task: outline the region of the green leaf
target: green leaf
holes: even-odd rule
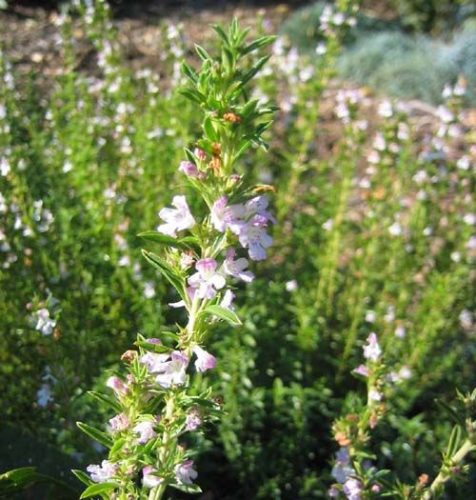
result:
[[[222,52],[222,57],[223,65],[227,73],[230,73],[233,67],[234,61],[234,56],[232,51],[226,47],[223,47]]]
[[[145,341],[138,340],[134,343],[137,345],[148,351],[154,352],[157,353],[169,353],[173,350],[169,347],[162,344],[155,344]]]
[[[125,438],[121,438],[116,440],[112,448],[111,448],[109,456],[112,457],[122,448],[126,441],[126,439]]]
[[[229,41],[228,37],[222,28],[218,25],[214,25],[213,28],[214,30],[226,45],[229,45]]]
[[[119,487],[116,483],[99,483],[97,484],[92,484],[84,491],[80,497],[82,499],[88,498],[99,495],[104,497],[106,493],[108,493]]]
[[[199,91],[192,89],[180,89],[179,92],[181,94],[190,100],[191,100],[199,104],[206,101],[206,98]]]
[[[85,472],[81,470],[74,469],[71,471],[84,485],[88,486],[94,483],[90,477],[90,476],[85,473]]]
[[[237,152],[234,157],[234,161],[237,161],[250,147],[252,143],[250,142],[252,141],[243,141],[240,145],[240,146]]]
[[[198,81],[198,77],[196,72],[194,71],[192,67],[188,65],[184,60],[181,65],[181,70],[183,74],[189,78],[192,82],[192,83],[196,83]]]
[[[36,467],[23,467],[8,471],[0,475],[0,491],[2,491],[4,487],[16,489],[15,490],[24,488],[28,485],[38,481],[38,479],[43,479],[43,476],[39,475],[36,471]]]
[[[453,428],[451,433],[446,451],[447,458],[450,459],[457,451],[460,445],[462,437],[462,429],[459,425],[453,426]]]
[[[98,401],[107,405],[114,409],[114,410],[118,412],[122,409],[121,408],[118,402],[106,395],[96,391],[88,391],[88,394]]]
[[[204,61],[210,60],[212,59],[208,53],[204,48],[197,44],[195,44],[195,49],[199,57]]]
[[[241,52],[243,55],[247,54],[256,50],[272,43],[276,40],[276,36],[264,36],[259,38],[252,42],[243,49],[242,48]]]
[[[197,239],[191,236],[180,238],[174,238],[156,231],[152,231],[139,232],[138,236],[146,240],[165,246],[183,249],[189,249],[193,247],[198,245]]]
[[[76,422],[79,429],[92,438],[96,441],[102,444],[108,448],[111,448],[113,444],[112,439],[104,432],[81,422]]]
[[[207,314],[213,315],[217,317],[226,321],[232,325],[236,326],[242,324],[239,318],[236,313],[228,309],[222,307],[218,305],[208,305],[203,312]]]
[[[198,485],[194,484],[170,484],[170,486],[180,491],[191,494],[197,494],[202,492],[202,490]]]
[[[270,58],[270,56],[265,56],[261,58],[260,58],[256,64],[240,79],[241,85],[243,86],[249,81],[257,74]]]
[[[155,254],[147,251],[143,249],[142,253],[146,260],[159,270],[162,274],[177,291],[184,301],[185,299],[183,288],[183,281],[166,261]]]
[[[35,467],[23,467],[8,471],[0,475],[0,497],[5,497],[9,496],[13,493],[26,489],[34,484],[43,483],[54,485],[63,491],[74,492],[73,488],[66,483],[53,477],[38,473]]]
[[[4,473],[0,475],[0,479],[8,479],[15,482],[21,481],[25,478],[29,477],[36,474],[36,467],[23,467],[21,468],[13,469]]]
[[[213,125],[213,124],[212,120],[210,116],[208,116],[204,119],[203,126],[203,127],[205,134],[210,141],[214,142],[218,141],[218,135]]]

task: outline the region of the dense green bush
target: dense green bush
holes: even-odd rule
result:
[[[338,65],[341,76],[370,86],[384,93],[404,98],[416,98],[432,103],[442,103],[442,90],[446,84],[455,82],[462,75],[468,82],[468,93],[465,100],[469,104],[475,104],[474,84],[476,77],[474,50],[476,45],[476,31],[469,28],[455,34],[452,40],[447,43],[422,36],[416,38],[402,33],[385,32],[371,36],[358,42],[341,55]]]

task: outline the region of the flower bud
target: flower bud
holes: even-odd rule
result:
[[[122,354],[121,359],[124,362],[131,363],[137,356],[137,351],[133,350],[127,350]]]

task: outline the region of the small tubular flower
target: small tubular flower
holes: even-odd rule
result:
[[[382,352],[378,342],[377,336],[375,333],[371,333],[367,339],[367,344],[363,348],[365,358],[375,362],[378,360]]]
[[[209,258],[198,260],[195,266],[197,272],[191,276],[188,280],[189,285],[195,290],[199,298],[204,299],[211,299],[215,297],[218,290],[224,287],[226,283],[225,279],[222,274],[216,272],[217,266],[216,260]]]
[[[154,428],[154,422],[150,421],[144,421],[135,425],[133,429],[135,433],[139,434],[137,442],[141,444],[145,444],[146,443],[157,436],[157,434]]]
[[[195,479],[196,479],[198,475],[197,471],[193,467],[193,460],[187,460],[175,466],[175,472],[176,478],[180,483],[185,484],[192,484]]]
[[[235,260],[236,252],[234,249],[228,249],[225,260],[223,265],[223,269],[225,273],[241,280],[248,283],[254,280],[254,274],[246,269],[248,266],[248,261],[244,258],[239,258]]]
[[[176,208],[169,208],[167,207],[160,210],[159,217],[165,221],[165,224],[159,225],[157,229],[160,232],[169,236],[176,237],[178,231],[192,228],[195,224],[195,220],[190,211],[185,196],[173,196],[172,205]]]
[[[208,370],[212,369],[216,367],[216,358],[212,355],[199,346],[194,346],[193,351],[197,357],[197,358],[194,364],[197,371],[200,372],[204,372]]]
[[[89,472],[92,480],[97,483],[100,483],[108,481],[116,474],[118,469],[118,465],[107,460],[103,460],[101,465],[89,465],[86,470]]]

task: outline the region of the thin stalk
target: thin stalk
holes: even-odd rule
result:
[[[423,500],[430,500],[436,497],[438,490],[451,478],[451,474],[447,470],[445,466],[439,473],[432,483],[429,489],[425,492],[423,496]],[[463,461],[467,454],[474,450],[474,445],[470,439],[466,439],[464,443],[451,459],[452,464],[456,465]]]

